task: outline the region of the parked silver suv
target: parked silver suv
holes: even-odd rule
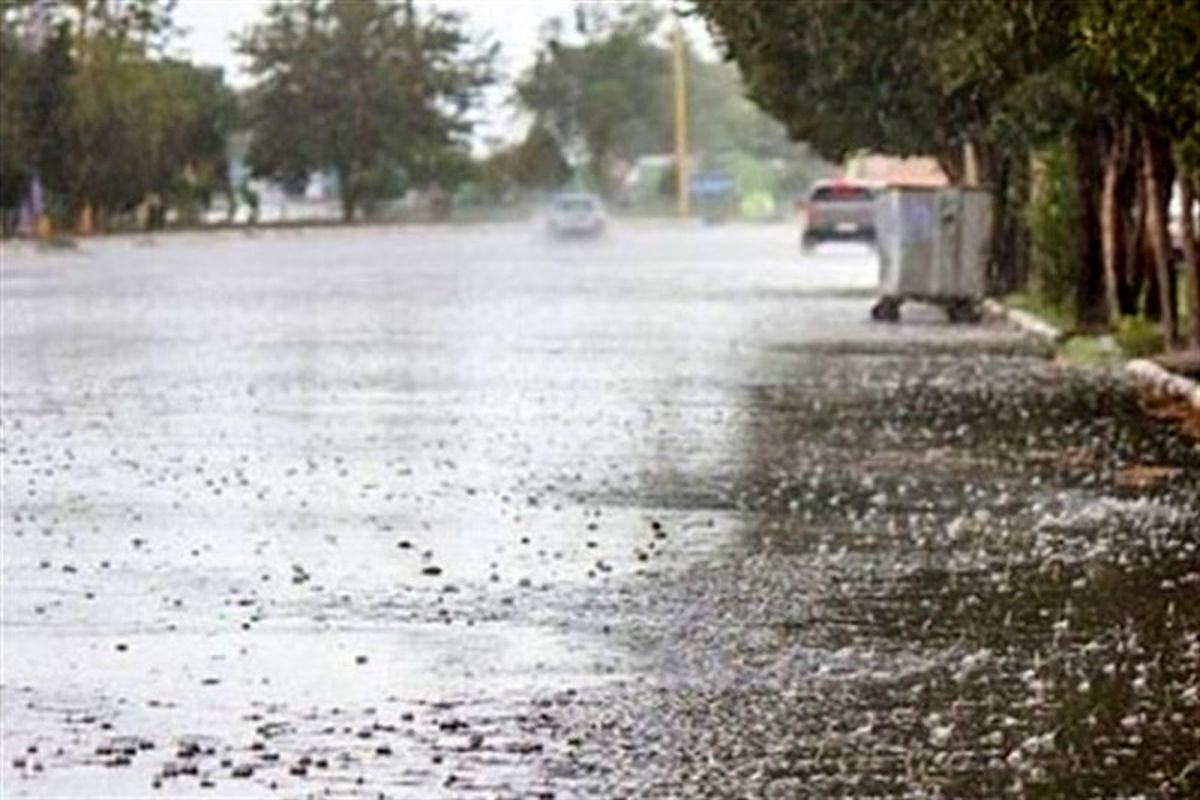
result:
[[[873,243],[876,237],[875,224],[875,199],[879,186],[872,183],[840,179],[816,181],[813,185],[803,209],[804,217],[801,245],[805,251],[811,250],[821,243],[829,241],[856,241]]]

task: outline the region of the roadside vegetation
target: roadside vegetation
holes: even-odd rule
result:
[[[239,41],[255,84],[240,96],[227,83],[220,69],[200,67],[170,55],[178,39],[173,0],[73,0],[56,4],[39,0],[0,0],[0,38],[5,66],[0,86],[1,207],[7,232],[35,188],[54,227],[86,232],[130,226],[161,227],[169,212],[178,223],[193,223],[219,194],[229,209],[260,202],[247,181],[266,178],[293,192],[302,192],[313,173],[328,171],[337,182],[344,220],[414,186],[452,186],[470,171],[469,137],[482,88],[494,82],[495,47],[471,39],[459,15],[418,9],[412,2],[317,0],[274,1]],[[241,173],[229,161],[240,149]]]
[[[119,4],[80,0],[55,4],[25,0],[0,0],[0,210],[7,233],[36,179],[46,210],[60,225],[89,231],[139,209],[150,225],[169,206],[184,220],[196,218],[216,194],[230,192],[226,176],[226,140],[237,121],[237,99],[217,69],[202,68],[165,54],[175,32],[168,3],[151,0],[132,0]]]
[[[534,195],[565,186],[592,191],[623,207],[626,213],[673,213],[676,179],[671,153],[674,143],[672,56],[666,6],[647,3],[579,4],[573,15],[546,20],[533,64],[515,75],[510,97],[513,108],[532,121],[524,138],[495,150],[483,163],[476,189],[491,201]],[[765,197],[768,217],[787,212],[791,200],[804,192],[813,180],[835,173],[836,167],[804,144],[790,140],[784,127],[745,98],[740,77],[733,65],[705,59],[688,47],[685,57],[690,113],[691,172],[725,175],[736,187],[736,197]]]
[[[413,3],[277,0],[267,9],[266,18],[243,36],[239,49],[250,58],[250,73],[257,81],[247,97],[247,124],[253,135],[248,161],[255,175],[270,178],[300,194],[315,171],[329,170],[337,181],[343,221],[352,221],[356,212],[414,187],[436,188],[443,196],[470,174],[469,137],[482,90],[495,82],[496,45],[472,40],[460,15],[442,11],[419,12]]]
[[[905,155],[935,154],[952,182],[991,185],[998,197],[990,284],[993,292],[1031,291],[1050,307],[1069,310],[1074,329],[1087,332],[1138,329],[1127,317],[1155,322],[1165,346],[1200,348],[1200,278],[1195,220],[1200,174],[1200,6],[1168,0],[982,0],[972,3],[878,0],[831,4],[822,0],[694,0],[694,5],[743,74],[751,99],[786,125],[790,134],[836,162],[859,150]],[[1168,206],[1173,186],[1179,187],[1178,229],[1173,243]]]
[[[0,0],[0,42],[5,66],[0,81],[0,210],[6,235],[37,214],[61,231],[87,232],[258,219],[264,189],[283,198],[337,199],[342,221],[399,219],[415,198],[433,218],[508,216],[564,186],[593,191],[633,212],[654,213],[671,209],[674,190],[671,51],[668,6],[642,3],[582,4],[566,17],[546,20],[533,63],[505,76],[497,44],[462,15],[407,0],[276,0],[236,39],[251,85],[236,92],[220,69],[198,66],[179,56],[173,0]],[[704,58],[689,48],[686,59],[692,113],[692,170],[727,175],[741,197],[753,197],[768,216],[782,214],[810,182],[836,169],[807,146],[790,140],[783,126],[746,99],[735,66]],[[503,130],[497,114],[512,120],[512,131],[489,141],[480,129]]]

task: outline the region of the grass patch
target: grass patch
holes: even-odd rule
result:
[[[1058,355],[1067,362],[1084,365],[1097,365],[1112,364],[1124,358],[1148,358],[1164,351],[1164,343],[1160,325],[1141,316],[1122,317],[1117,329],[1113,335],[1088,336],[1080,335],[1070,336],[1060,347]],[[1030,293],[1021,292],[1005,296],[1004,303],[1010,308],[1021,310],[1065,332],[1074,329],[1074,319],[1071,311]]]
[[[1116,341],[1123,353],[1129,358],[1145,358],[1161,353],[1164,349],[1164,339],[1160,325],[1140,317],[1125,317],[1120,320],[1116,334]]]
[[[1115,365],[1126,357],[1112,337],[1106,336],[1075,336],[1065,341],[1059,348],[1058,357],[1068,363],[1081,366],[1096,366]]]
[[[1063,331],[1070,331],[1074,326],[1074,320],[1072,312],[1068,309],[1048,302],[1031,293],[1021,292],[1008,295],[1002,300],[1006,306],[1026,312]]]

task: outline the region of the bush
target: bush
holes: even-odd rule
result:
[[[1165,346],[1163,334],[1158,324],[1141,317],[1123,317],[1119,323],[1115,337],[1123,353],[1127,356],[1133,358],[1142,358],[1152,356],[1162,352]]]
[[[1033,277],[1032,286],[1041,301],[1054,308],[1063,308],[1072,305],[1079,280],[1081,267],[1076,238],[1080,221],[1080,208],[1073,155],[1069,147],[1061,143],[1039,153],[1034,169],[1033,188],[1025,215],[1030,237],[1030,255]]]

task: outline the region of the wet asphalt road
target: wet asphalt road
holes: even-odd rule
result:
[[[3,797],[1186,797],[1200,788],[1200,450],[1149,416],[1114,375],[1058,367],[1001,327],[954,327],[918,308],[897,328],[867,322],[875,263],[858,249],[828,250],[801,259],[791,228],[627,225],[600,242],[549,243],[532,227],[291,232],[113,240],[46,255],[6,247],[2,263]]]

